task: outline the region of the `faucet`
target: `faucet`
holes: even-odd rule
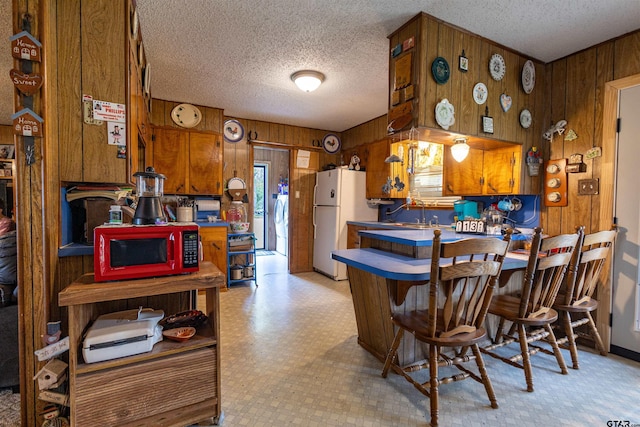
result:
[[[416,204],[420,203],[422,207],[421,212],[421,219],[417,221],[420,223],[426,224],[425,209],[426,204],[425,203],[423,200],[418,199],[414,199],[414,201]]]
[[[409,210],[409,204],[405,203],[400,206],[392,211],[391,212],[388,208],[385,214],[388,216],[392,215],[405,208],[408,210]]]

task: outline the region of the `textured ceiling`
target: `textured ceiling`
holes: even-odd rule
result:
[[[388,35],[416,14],[422,11],[544,62],[549,62],[601,42],[640,28],[640,0],[634,0],[275,0],[137,0],[146,56],[152,65],[152,97],[221,108],[230,116],[338,131],[342,131],[387,112]],[[301,69],[315,69],[327,75],[324,84],[315,92],[303,93],[290,81],[290,74]],[[7,41],[11,24],[5,21],[9,15],[11,0],[0,0],[2,37]],[[0,97],[11,100],[12,91],[8,76],[9,63],[6,67],[5,80],[0,79]],[[12,106],[0,105],[0,123],[9,123]],[[9,41],[1,44],[0,61],[10,60]]]

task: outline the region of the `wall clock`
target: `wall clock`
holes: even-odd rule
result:
[[[232,143],[236,143],[242,140],[244,136],[244,129],[242,125],[239,121],[231,119],[233,120],[227,120],[224,124],[224,138],[227,142]]]
[[[341,146],[341,141],[339,137],[334,134],[330,133],[325,135],[322,141],[322,145],[325,151],[330,154],[333,154],[339,151]]]

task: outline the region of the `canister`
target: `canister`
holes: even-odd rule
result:
[[[254,275],[254,266],[252,265],[248,265],[244,267],[243,274],[245,278],[252,278]]]

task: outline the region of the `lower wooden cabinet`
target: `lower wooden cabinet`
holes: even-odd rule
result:
[[[203,260],[212,262],[221,272],[227,272],[227,228],[220,226],[221,227],[200,227],[199,231],[201,239],[203,252]]]

